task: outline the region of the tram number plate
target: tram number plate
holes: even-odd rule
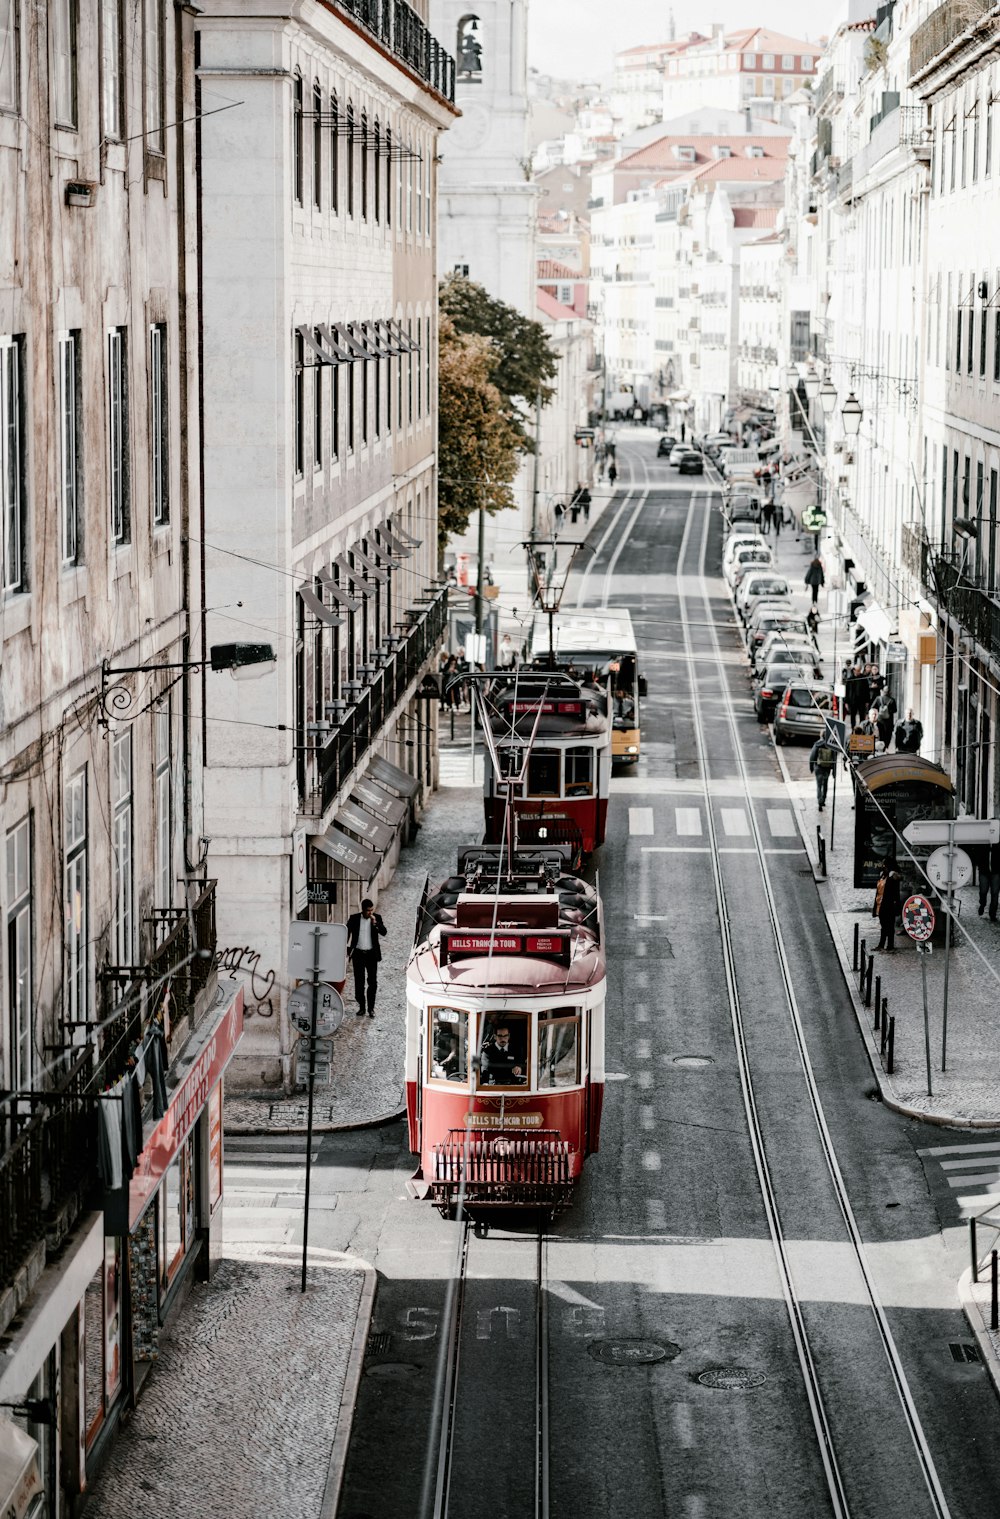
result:
[[[467,1126],[474,1128],[499,1128],[542,1127],[543,1117],[542,1113],[526,1112],[504,1114],[466,1113]]]

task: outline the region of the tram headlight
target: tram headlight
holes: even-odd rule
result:
[[[632,745],[627,747],[627,752],[630,754],[634,754],[638,753],[638,746]]]

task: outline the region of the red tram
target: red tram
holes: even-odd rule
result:
[[[456,873],[423,902],[407,976],[406,1094],[410,1147],[420,1160],[410,1191],[431,1199],[447,1215],[461,1202],[466,1206],[529,1206],[555,1210],[569,1203],[587,1154],[597,1150],[603,1097],[606,972],[601,904],[595,888],[566,870],[568,850],[564,847],[521,847],[511,842],[464,849]]]
[[[612,710],[609,688],[554,671],[519,670],[495,677],[482,703],[491,738],[484,761],[484,798],[487,842],[502,843],[508,797],[514,805],[519,843],[569,844],[573,863],[578,867],[605,839],[612,761]],[[520,772],[513,788],[509,782],[515,772]]]

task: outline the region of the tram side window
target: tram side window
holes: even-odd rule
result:
[[[527,776],[527,796],[560,797],[560,755],[558,750],[536,750],[529,756]]]
[[[468,1069],[468,1018],[466,1012],[448,1008],[437,1007],[432,1009],[431,1048],[431,1075],[433,1079],[466,1082]]]
[[[485,1021],[480,1059],[479,1087],[522,1087],[528,1083],[528,1017],[523,1013],[487,1015]]]
[[[560,1012],[540,1015],[538,1029],[538,1089],[548,1089],[578,1085],[580,1081],[580,1016],[567,1016]]]
[[[565,755],[565,796],[588,796],[593,794],[593,759],[594,751],[588,747],[568,748]]]

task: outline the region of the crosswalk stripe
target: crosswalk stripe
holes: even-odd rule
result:
[[[954,1190],[965,1187],[978,1186],[995,1186],[1000,1180],[1000,1168],[989,1172],[978,1174],[949,1175],[946,1179],[950,1188]]]
[[[938,1162],[944,1171],[951,1171],[974,1168],[981,1166],[988,1160],[988,1156],[980,1154],[964,1159]],[[996,1163],[998,1172],[1000,1172],[1000,1155],[998,1155]]]
[[[654,831],[654,820],[653,809],[648,807],[633,807],[629,806],[629,835],[652,835]]]
[[[748,820],[744,809],[721,808],[720,812],[724,830],[728,836],[746,836],[750,832]]]
[[[696,808],[677,807],[675,813],[676,833],[681,836],[702,836],[702,823],[700,810]]]
[[[1000,1159],[1000,1141],[992,1141],[988,1142],[974,1142],[929,1148],[922,1148],[917,1151],[918,1155],[936,1158],[944,1155],[969,1154],[976,1152],[990,1152],[996,1154]]]
[[[772,835],[776,837],[795,837],[796,827],[791,811],[784,809],[767,809],[767,818]]]

